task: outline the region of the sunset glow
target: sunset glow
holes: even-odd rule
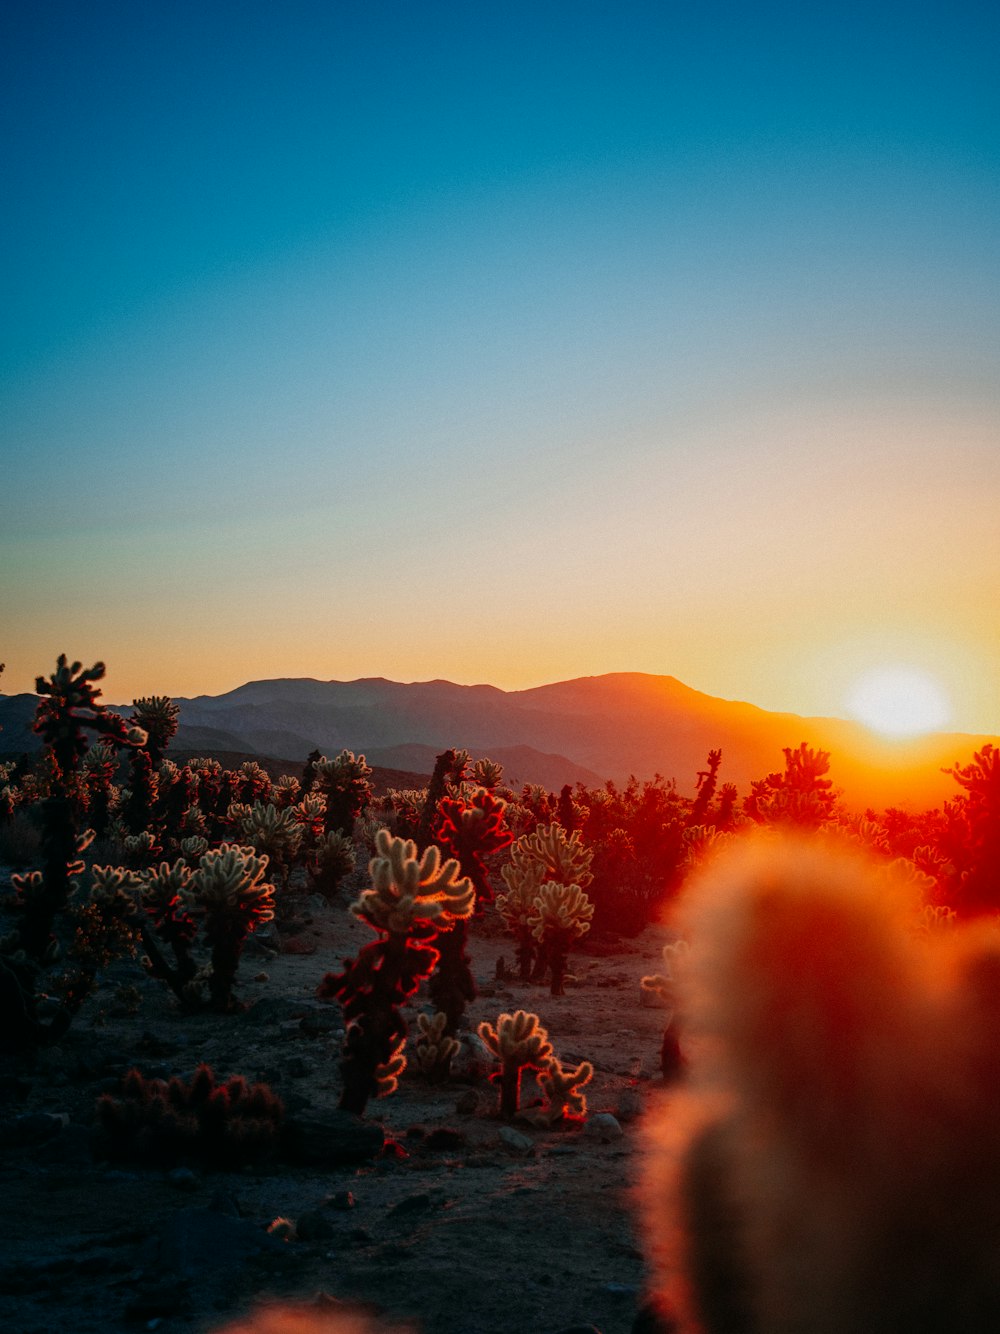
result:
[[[927,673],[903,666],[886,666],[871,670],[857,681],[846,702],[850,715],[871,729],[889,737],[906,737],[944,728],[950,722],[951,710],[948,699],[939,684]]]
[[[0,689],[28,693],[60,654],[108,664],[104,698],[219,693],[262,677],[446,679],[515,689],[614,671],[669,674],[710,695],[804,716],[841,716],[852,683],[879,662],[914,663],[941,683],[956,731],[999,734],[1000,439],[998,186],[997,15],[982,5],[940,17],[862,7],[848,22],[827,11],[663,6],[383,7],[299,3],[235,24],[227,7],[90,9],[60,1],[7,7],[0,19],[7,208],[0,219],[6,319],[0,332]],[[905,724],[883,705],[873,726]]]

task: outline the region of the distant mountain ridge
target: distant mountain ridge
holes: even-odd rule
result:
[[[941,768],[968,761],[992,737],[939,733],[899,743],[880,742],[859,725],[841,720],[772,713],[747,703],[719,699],[690,688],[671,676],[616,672],[509,692],[490,685],[462,686],[443,680],[406,684],[375,677],[348,682],[293,678],[249,682],[223,695],[178,699],[180,724],[174,750],[239,751],[298,761],[315,748],[331,755],[345,748],[365,753],[372,762],[409,771],[430,771],[435,754],[452,745],[499,760],[511,781],[538,782],[551,789],[579,781],[589,785],[659,775],[676,780],[680,791],[690,795],[710,749],[723,749],[720,781],[734,782],[745,796],[751,780],[783,767],[782,749],[804,742],[832,753],[831,777],[853,807],[896,805],[933,806],[959,790]],[[21,739],[38,698],[26,695],[0,698],[0,752],[27,748]]]

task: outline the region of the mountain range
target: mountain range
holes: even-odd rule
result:
[[[514,692],[487,685],[461,686],[444,680],[407,684],[376,678],[345,682],[295,678],[250,682],[222,695],[179,699],[180,725],[171,750],[186,753],[241,752],[299,762],[315,748],[331,756],[344,748],[364,753],[371,764],[427,775],[440,751],[452,745],[501,762],[510,783],[537,782],[552,790],[577,781],[590,785],[659,775],[676,780],[680,791],[690,796],[710,749],[722,748],[721,782],[734,782],[745,795],[751,780],[783,767],[782,749],[805,743],[832,752],[830,776],[853,807],[899,805],[921,808],[937,805],[960,789],[942,769],[968,760],[991,737],[936,733],[904,741],[879,740],[863,726],[842,720],[773,713],[744,702],[724,700],[696,691],[672,677],[637,673],[617,673],[566,681]],[[37,699],[36,695],[0,696],[0,753],[37,749],[38,738],[29,730]]]

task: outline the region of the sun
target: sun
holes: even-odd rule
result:
[[[934,678],[922,670],[900,665],[889,665],[869,670],[855,682],[845,701],[847,710],[852,717],[869,728],[889,737],[909,737],[940,729],[950,721],[951,707],[946,694]]]

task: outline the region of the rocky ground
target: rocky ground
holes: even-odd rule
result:
[[[302,896],[292,918],[247,949],[237,984],[246,1012],[232,1017],[182,1014],[166,991],[131,964],[120,964],[59,1046],[42,1052],[32,1066],[0,1070],[0,1184],[7,1217],[0,1244],[0,1327],[21,1334],[101,1334],[120,1329],[204,1334],[267,1298],[305,1299],[319,1293],[365,1301],[392,1316],[411,1318],[425,1334],[550,1334],[593,1327],[603,1334],[628,1334],[643,1299],[645,1270],[631,1193],[641,1168],[640,1114],[660,1096],[659,1049],[664,1013],[639,1006],[639,977],[658,968],[666,932],[652,927],[635,939],[593,938],[575,952],[567,995],[553,999],[546,987],[496,980],[498,958],[512,962],[512,945],[495,920],[474,925],[470,946],[481,993],[469,1016],[473,1023],[519,1008],[538,1012],[562,1061],[591,1060],[596,1074],[587,1090],[590,1116],[582,1127],[543,1130],[497,1119],[496,1095],[471,1051],[464,1052],[460,1078],[432,1087],[407,1074],[396,1094],[370,1105],[363,1123],[337,1113],[340,1008],[314,999],[320,977],[372,937],[344,906]],[[160,1170],[94,1157],[94,1104],[101,1091],[118,1091],[122,1074],[134,1065],[148,1076],[190,1075],[201,1060],[223,1074],[270,1082],[302,1130],[299,1162],[273,1162],[236,1172],[209,1171],[195,1164]],[[138,997],[119,992],[122,982],[138,985]],[[278,1217],[295,1225],[267,1231]]]

